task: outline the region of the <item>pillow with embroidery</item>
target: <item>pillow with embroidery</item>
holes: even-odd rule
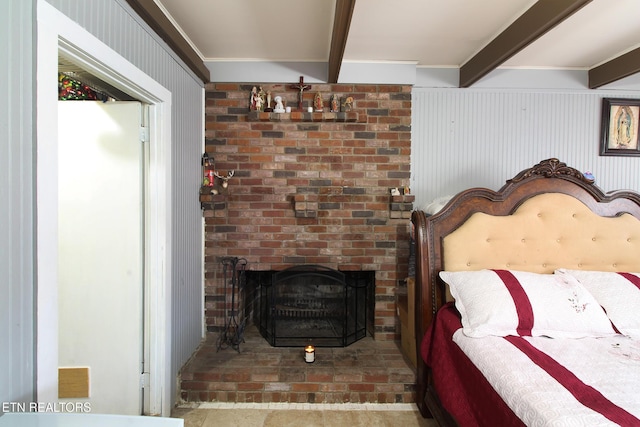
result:
[[[603,309],[589,292],[573,277],[566,275],[542,274],[510,270],[481,270],[456,272],[442,271],[439,275],[449,286],[457,308],[461,315],[464,334],[471,337],[498,336],[546,336],[556,338],[576,338],[614,335],[615,331]]]
[[[560,269],[555,274],[564,275],[569,275],[579,281],[594,297],[604,310],[616,328],[623,334],[627,335],[640,336],[640,273],[591,271]]]

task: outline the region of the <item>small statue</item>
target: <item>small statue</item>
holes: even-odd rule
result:
[[[261,86],[260,86],[258,90],[258,97],[260,100],[259,105],[260,103],[260,107],[257,109],[262,112],[265,107],[266,99],[266,94]]]
[[[271,106],[271,93],[272,92],[268,91],[266,93],[266,102],[264,111],[268,112],[272,111]]]
[[[284,113],[285,111],[285,109],[282,101],[282,97],[280,96],[276,96],[274,99],[276,103],[273,111],[277,113]]]
[[[314,107],[316,112],[322,112],[323,110],[323,101],[320,92],[317,92],[314,99]]]
[[[235,170],[232,170],[227,172],[226,176],[222,176],[215,171],[213,171],[213,175],[216,179],[212,181],[211,187],[212,185],[211,193],[215,195],[218,194],[228,194],[228,182],[231,177],[233,177]]]
[[[254,111],[257,110],[256,102],[258,97],[257,92],[257,88],[254,86],[251,91],[250,97],[250,101],[249,106],[250,111]]]
[[[258,95],[255,99],[255,110],[258,111],[262,111],[263,105],[263,99],[259,96]]]
[[[339,112],[339,102],[337,94],[333,94],[331,98],[330,105],[330,111],[333,112]]]
[[[299,91],[298,100],[298,108],[301,112],[303,108],[303,94],[305,90],[310,90],[312,85],[308,85],[304,84],[304,80],[303,76],[300,76],[300,79],[298,84],[291,85],[290,88],[295,89]]]
[[[347,112],[352,110],[353,106],[353,97],[350,96],[345,98],[342,104],[342,111]]]

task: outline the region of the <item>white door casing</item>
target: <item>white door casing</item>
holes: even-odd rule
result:
[[[147,236],[145,260],[146,279],[145,284],[145,326],[149,331],[149,407],[144,410],[148,414],[168,416],[170,412],[170,391],[174,378],[170,378],[171,366],[171,233],[171,93],[165,88],[45,1],[37,0],[37,115],[36,119],[37,137],[36,151],[37,171],[36,185],[37,211],[37,287],[36,393],[37,402],[57,402],[58,336],[58,296],[57,175],[58,171],[57,156],[57,75],[58,53],[80,65],[89,72],[149,105],[149,167],[147,175],[147,215],[146,222]]]

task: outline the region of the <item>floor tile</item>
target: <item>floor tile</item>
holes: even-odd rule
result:
[[[194,409],[190,408],[175,408],[172,412],[171,416],[174,418],[180,418],[184,419],[184,427],[202,427],[203,424],[206,418],[210,411],[205,410],[201,410],[197,408]]]
[[[200,407],[174,409],[172,417],[185,419],[185,427],[339,427],[343,426],[352,427],[438,427],[437,423],[431,419],[423,419],[414,405],[408,408],[406,404],[396,404],[398,409],[394,411],[394,405],[344,404],[281,404],[277,403],[265,404],[204,404]]]
[[[220,410],[205,410],[209,412],[201,427],[239,427],[243,426],[252,427],[264,426],[270,413],[270,410],[247,409],[239,410],[224,409]]]
[[[268,414],[263,427],[321,427],[325,425],[324,422],[323,412],[315,410],[271,410]]]

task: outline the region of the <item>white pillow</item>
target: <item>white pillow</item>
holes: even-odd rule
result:
[[[623,334],[636,336],[640,334],[640,273],[627,273],[558,269],[555,273],[569,275],[575,278],[594,296],[598,303],[602,306],[616,328]]]
[[[447,195],[445,196],[439,197],[435,199],[431,202],[423,209],[426,214],[433,215],[439,212],[449,201],[453,196],[451,195]]]
[[[473,337],[517,335],[522,336],[547,336],[557,338],[574,338],[615,335],[615,331],[605,313],[593,296],[571,276],[565,275],[541,274],[509,270],[479,270],[481,271],[440,272],[440,276],[449,286],[457,308],[462,318],[463,332],[468,336]]]

